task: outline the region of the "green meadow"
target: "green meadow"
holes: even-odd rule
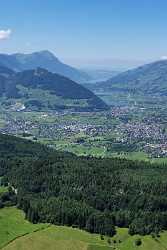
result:
[[[41,229],[48,227],[48,224],[38,224],[34,225],[24,219],[25,216],[23,212],[13,207],[9,207],[1,209],[0,210],[0,249],[1,249],[13,240],[26,234],[28,234]]]
[[[7,250],[108,250],[112,249],[119,250],[166,250],[167,248],[167,232],[162,232],[158,237],[148,236],[138,236],[140,235],[130,236],[128,233],[128,228],[117,228],[117,234],[112,238],[104,237],[104,238],[99,235],[89,233],[82,230],[77,229],[64,226],[58,226],[46,224],[32,224],[25,220],[25,217],[23,212],[14,207],[10,207],[8,208],[4,208],[0,210],[0,249]],[[136,245],[136,241],[140,239],[142,245],[138,246]]]

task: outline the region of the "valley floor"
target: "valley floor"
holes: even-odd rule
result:
[[[136,107],[132,109],[127,107],[125,108],[113,108],[109,111],[104,113],[94,112],[87,113],[55,112],[33,112],[27,111],[15,112],[10,110],[6,111],[0,109],[0,133],[11,134],[21,137],[40,142],[60,151],[67,151],[75,153],[77,155],[88,155],[100,157],[117,157],[137,160],[166,161],[167,157],[167,146],[166,109],[157,111],[157,117],[154,117],[154,110],[148,109],[144,110]]]
[[[106,236],[103,240],[100,235],[91,234],[81,230],[63,226],[57,226],[46,224],[32,224],[25,220],[23,212],[14,207],[10,207],[6,208],[0,209],[0,249],[7,250],[46,250],[107,250],[111,249],[120,250],[134,250],[138,249],[143,250],[167,250],[167,232],[160,233],[160,237],[153,238],[152,236],[137,236],[139,235],[131,236],[128,233],[128,229],[124,228],[118,228],[117,233],[114,237],[110,239]],[[141,239],[141,245],[137,247],[135,243],[137,239]]]

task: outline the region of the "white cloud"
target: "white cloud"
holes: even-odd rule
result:
[[[163,56],[162,55],[161,60],[167,60],[167,56]]]
[[[0,40],[8,39],[9,38],[11,34],[11,30],[9,29],[7,30],[0,30]]]

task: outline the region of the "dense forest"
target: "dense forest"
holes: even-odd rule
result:
[[[98,233],[111,236],[115,234],[115,226],[124,227],[129,227],[129,232],[131,235],[139,233],[143,235],[153,233],[158,234],[160,230],[167,229],[167,169],[166,165],[151,164],[147,162],[130,161],[123,159],[103,159],[87,157],[78,157],[69,153],[63,153],[55,151],[36,143],[10,136],[4,135],[0,135],[0,170],[1,180],[4,185],[11,185],[14,190],[17,190],[17,206],[25,211],[27,219],[34,223],[41,222],[47,222],[59,225],[67,225],[81,228],[93,233]]]

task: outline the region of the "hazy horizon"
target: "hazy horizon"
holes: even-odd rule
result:
[[[72,66],[80,69],[105,70],[124,70],[137,67],[142,65],[145,64],[150,63],[154,61],[163,60],[165,59],[160,58],[159,60],[158,58],[147,60],[127,59],[129,60],[124,59],[112,58],[87,58],[64,58],[60,56],[59,56],[54,52],[50,50],[48,50],[42,49],[44,50],[30,51],[28,52],[24,51],[22,52],[18,51],[8,52],[0,51],[0,54],[5,54],[9,55],[18,54],[32,54],[37,52],[48,51],[50,52],[62,62],[66,64],[68,64]]]

